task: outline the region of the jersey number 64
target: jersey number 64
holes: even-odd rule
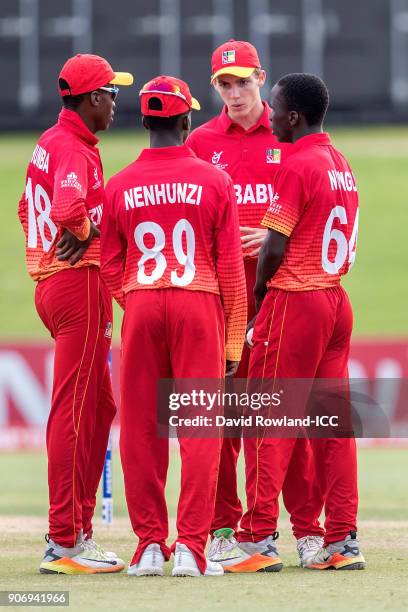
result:
[[[346,209],[342,206],[336,206],[332,209],[325,226],[322,245],[322,266],[325,272],[332,275],[338,274],[348,258],[349,269],[354,264],[356,253],[359,213],[359,208],[357,211],[351,236],[348,242],[346,236],[340,229],[333,229],[333,224],[335,219],[339,219],[341,225],[347,225],[348,222]],[[329,260],[329,247],[332,240],[336,242],[337,249],[334,261]]]

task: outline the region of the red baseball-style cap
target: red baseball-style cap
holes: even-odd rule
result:
[[[201,107],[199,103],[191,94],[188,85],[184,81],[170,76],[162,75],[154,78],[145,84],[139,93],[141,100],[141,111],[143,115],[150,116],[154,116],[169,117],[185,113],[193,109],[199,111]],[[149,102],[154,98],[158,99],[160,102],[153,105]]]
[[[89,54],[78,54],[68,59],[62,68],[59,77],[67,82],[69,87],[68,89],[59,89],[60,96],[65,96],[70,95],[75,96],[95,90],[109,83],[117,85],[130,86],[133,82],[133,78],[132,74],[125,72],[114,72],[109,62],[100,56]]]
[[[243,78],[247,78],[253,73],[254,69],[262,67],[261,66],[256,48],[250,43],[245,41],[237,41],[231,38],[231,40],[219,46],[212,54],[212,71],[211,82],[220,75],[229,74]]]

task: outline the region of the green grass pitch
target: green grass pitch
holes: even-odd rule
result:
[[[351,611],[406,610],[408,561],[408,478],[406,471],[407,450],[401,449],[365,449],[360,451],[360,534],[368,565],[365,572],[306,572],[297,567],[297,558],[286,514],[281,512],[279,548],[286,568],[279,574],[233,575],[218,579],[133,578],[123,574],[115,576],[59,577],[41,576],[36,571],[42,553],[47,511],[46,462],[42,453],[0,454],[1,493],[0,500],[0,531],[1,535],[0,590],[13,589],[70,590],[71,610],[196,610],[245,611],[260,610],[353,610]],[[334,129],[333,142],[348,156],[356,175],[361,197],[360,229],[356,265],[344,284],[349,292],[355,312],[355,336],[408,336],[406,305],[408,300],[406,230],[408,146],[408,128],[379,128]],[[3,203],[0,248],[0,267],[3,295],[0,305],[0,337],[3,341],[49,338],[35,312],[33,301],[34,285],[25,272],[23,237],[16,216],[17,203],[24,186],[25,169],[33,149],[36,135],[0,135],[0,177]],[[96,522],[96,537],[103,544],[129,561],[136,543],[126,515],[119,457],[114,453],[115,522],[110,529]],[[114,130],[101,136],[101,152],[106,178],[132,160],[146,143],[146,136],[138,132],[121,133]],[[179,459],[173,451],[167,492],[171,535],[175,534],[175,521],[179,476]],[[117,310],[116,337],[121,324]],[[241,490],[243,468],[240,463]]]
[[[70,590],[70,609],[77,611],[110,609],[121,610],[159,611],[164,610],[184,612],[210,610],[242,612],[279,610],[286,611],[342,611],[406,610],[408,560],[406,535],[408,526],[408,477],[404,468],[407,452],[403,449],[365,449],[360,452],[359,466],[360,480],[360,534],[367,562],[366,571],[344,572],[311,572],[298,567],[294,540],[291,534],[286,514],[282,512],[278,545],[285,567],[279,574],[226,575],[222,578],[176,579],[170,577],[171,564],[167,564],[166,578],[137,578],[121,574],[110,576],[47,576],[36,573],[43,549],[43,535],[46,530],[47,494],[45,457],[39,453],[6,454],[0,457],[0,469],[2,476],[2,494],[0,500],[0,530],[2,534],[2,552],[0,564],[0,590]],[[136,544],[126,513],[119,457],[114,455],[114,487],[115,515],[113,527],[105,527],[96,519],[95,536],[107,549],[114,550],[128,562],[132,555]],[[175,535],[175,516],[179,483],[179,460],[177,451],[173,451],[167,490],[170,520],[170,537]],[[242,466],[240,491],[243,498]]]

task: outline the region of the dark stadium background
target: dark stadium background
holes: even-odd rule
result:
[[[206,2],[194,0],[0,0],[0,64],[3,86],[0,98],[0,129],[41,129],[52,123],[59,106],[56,90],[56,77],[61,66],[68,57],[77,52],[94,52],[107,57],[115,69],[129,70],[135,74],[137,87],[121,93],[120,112],[115,119],[119,125],[135,124],[138,105],[138,87],[158,73],[173,74],[187,80],[203,108],[199,119],[204,121],[218,109],[218,103],[209,85],[211,51],[219,44],[232,37],[249,40],[257,47],[268,74],[268,86],[284,73],[297,71],[316,72],[326,80],[332,95],[331,120],[337,123],[392,122],[408,120],[408,0],[211,0]]]

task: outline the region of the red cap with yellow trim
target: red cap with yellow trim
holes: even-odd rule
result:
[[[200,110],[200,104],[191,94],[188,85],[184,81],[170,76],[162,75],[154,78],[143,86],[139,93],[141,100],[141,111],[144,116],[155,116],[168,117],[186,113],[193,109]]]
[[[220,75],[227,74],[243,78],[249,77],[256,68],[260,68],[261,66],[256,48],[250,43],[246,41],[237,41],[231,38],[231,40],[219,46],[212,54],[212,71],[211,82]]]
[[[60,96],[66,96],[70,95],[74,96],[93,91],[108,84],[128,86],[133,83],[133,78],[132,74],[125,72],[115,72],[107,60],[99,56],[90,54],[78,54],[68,59],[62,68],[59,77],[67,82],[68,89],[59,89]]]

